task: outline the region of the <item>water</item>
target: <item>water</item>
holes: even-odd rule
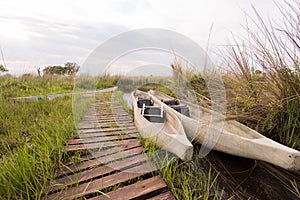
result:
[[[126,101],[128,106],[132,109],[133,109],[131,95],[130,93],[124,93],[123,95],[123,99]]]

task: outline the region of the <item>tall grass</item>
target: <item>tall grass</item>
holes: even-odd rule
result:
[[[165,86],[168,85],[168,77],[152,76],[133,76],[131,77],[122,77],[118,80],[117,85],[120,90],[124,92],[131,92],[137,89],[142,89],[144,90],[151,89],[151,87],[161,85]]]
[[[283,21],[282,25],[274,24],[274,22],[267,22],[263,20],[258,12],[253,8],[257,19],[249,18],[252,28],[249,23],[245,26],[248,37],[235,37],[235,45],[229,47],[225,58],[231,70],[224,77],[227,87],[228,101],[231,114],[237,114],[238,119],[262,133],[284,144],[294,148],[300,149],[300,86],[299,63],[300,41],[300,6],[299,1],[284,1],[286,5],[278,4],[278,8],[282,14]]]
[[[248,17],[245,27],[246,33],[242,36],[233,36],[234,44],[228,46],[222,54],[225,61],[221,69],[223,79],[226,89],[228,119],[235,119],[247,125],[265,135],[281,143],[296,149],[300,150],[300,65],[299,61],[300,43],[300,3],[296,0],[285,1],[277,6],[282,15],[282,21],[281,25],[277,23],[269,21],[264,21],[258,12],[253,8],[255,18]],[[208,89],[207,81],[210,75],[209,73],[196,73],[189,67],[184,67],[186,64],[176,58],[172,66],[174,71],[189,80],[198,98],[199,103],[206,107],[210,107],[212,103]]]
[[[0,154],[1,158],[0,163],[0,194],[2,199],[39,199],[42,194],[46,192],[47,181],[53,179],[55,170],[62,159],[64,142],[72,133],[74,129],[74,124],[72,120],[71,97],[66,97],[52,101],[40,100],[42,101],[28,103],[20,102],[19,103],[9,100],[10,97],[21,96],[37,95],[49,93],[58,93],[71,91],[73,87],[72,78],[68,77],[37,77],[30,75],[24,75],[19,78],[8,76],[0,77],[1,92],[0,105],[0,136],[1,140],[0,149]]]
[[[0,194],[3,199],[39,199],[42,194],[46,193],[47,182],[53,180],[55,174],[55,170],[59,165],[63,157],[65,140],[72,135],[74,128],[74,124],[72,119],[71,100],[70,96],[51,101],[43,100],[38,102],[24,103],[17,103],[10,101],[0,101],[0,121],[1,139],[0,150],[1,154],[0,169]]]
[[[159,167],[158,174],[163,178],[167,185],[169,189],[175,197],[177,199],[183,199],[187,200],[202,199],[206,200],[211,199],[221,199],[225,197],[222,191],[218,184],[218,174],[212,170],[208,162],[204,160],[200,160],[197,154],[196,150],[191,162],[184,162],[178,159],[173,155],[167,152],[156,152],[160,148],[150,141],[146,139],[142,139],[141,142],[145,153],[148,153],[149,158],[155,165]]]
[[[218,174],[214,173],[211,169],[209,165],[203,160],[199,160],[198,156],[194,154],[193,161],[189,162],[182,162],[178,160],[174,162],[169,162],[171,163],[160,170],[160,174],[167,184],[174,196],[178,199],[194,200],[195,199],[206,199],[204,200],[213,199],[222,199],[223,197],[222,190],[219,188],[217,180],[218,180]]]
[[[8,75],[0,76],[0,90],[1,98],[19,97],[36,95],[47,94],[54,94],[58,93],[71,92],[73,89],[73,83],[74,77],[70,76],[45,76],[41,77],[28,74],[26,74],[18,78]]]
[[[121,76],[119,75],[113,75],[105,74],[105,75],[98,77],[98,80],[97,89],[107,88],[114,87],[121,78]]]

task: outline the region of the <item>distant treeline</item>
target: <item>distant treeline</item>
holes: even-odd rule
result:
[[[49,66],[43,69],[44,76],[45,75],[73,75],[77,73],[80,67],[78,64],[72,62],[69,62],[65,63],[65,66]],[[40,69],[38,69],[38,73],[40,77],[41,76]]]

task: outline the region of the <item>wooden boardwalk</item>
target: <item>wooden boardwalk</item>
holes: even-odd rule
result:
[[[137,199],[165,200],[169,199],[176,200],[168,189],[166,184],[160,176],[155,173],[156,169],[148,160],[138,139],[138,133],[130,116],[117,100],[107,101],[107,99],[99,98],[90,108],[77,126],[78,137],[68,141],[68,150],[71,154],[78,155],[75,163],[71,161],[65,163],[65,167],[57,173],[57,178],[55,182],[51,184],[51,193],[43,199],[91,199],[95,200],[110,199],[116,200]]]

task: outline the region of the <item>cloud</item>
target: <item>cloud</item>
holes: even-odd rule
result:
[[[94,25],[94,26],[83,24],[74,24],[76,25],[61,23],[51,22],[30,17],[18,17],[12,16],[10,17],[1,17],[0,20],[4,21],[13,22],[21,24],[26,32],[26,38],[16,38],[5,35],[1,36],[0,44],[4,52],[8,70],[15,73],[19,71],[15,69],[20,68],[20,73],[23,73],[24,64],[27,68],[31,65],[37,65],[43,67],[52,64],[62,64],[68,60],[82,63],[91,51],[91,50],[95,48],[103,41],[109,38],[113,34],[117,34],[122,31],[126,30],[126,28],[119,25],[101,23],[99,26]]]
[[[41,1],[31,0],[23,1],[12,0],[8,1],[1,1],[0,5],[3,9],[0,15],[0,46],[3,50],[8,64],[7,68],[22,71],[23,67],[36,66],[43,66],[53,64],[62,64],[67,61],[73,61],[81,64],[95,48],[103,42],[123,32],[134,29],[145,28],[160,28],[167,29],[178,32],[187,36],[204,48],[206,47],[211,25],[215,24],[211,34],[210,47],[215,48],[226,43],[231,32],[242,32],[241,24],[244,24],[244,10],[253,16],[252,5],[254,5],[262,14],[264,18],[270,17],[275,18],[279,14],[272,0],[250,0],[246,1],[234,0],[193,0],[189,1],[159,0],[138,1],[128,0],[102,1],[95,0],[83,1],[63,0]]]

